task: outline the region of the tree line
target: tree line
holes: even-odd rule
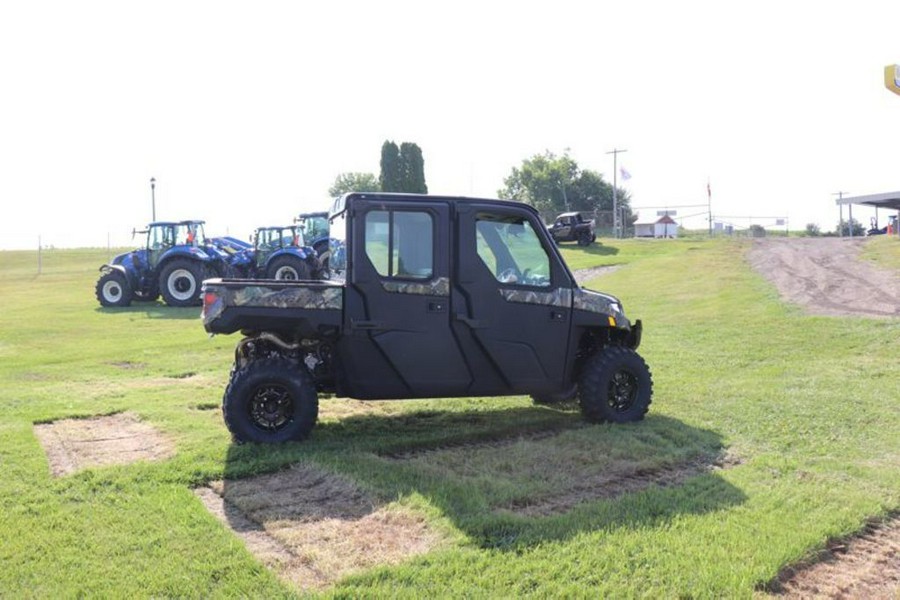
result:
[[[545,220],[552,220],[558,213],[576,211],[593,214],[599,226],[611,226],[613,221],[613,185],[603,179],[600,173],[580,167],[567,151],[560,156],[548,151],[523,160],[520,166],[512,168],[510,175],[503,180],[503,187],[497,191],[497,197],[529,203],[540,211]],[[387,139],[382,145],[379,175],[361,172],[349,172],[338,175],[328,192],[331,198],[349,192],[383,192],[428,193],[422,149],[416,143],[404,142],[399,145]],[[633,224],[636,218],[630,207],[630,193],[620,188],[616,188],[616,201],[626,224]]]

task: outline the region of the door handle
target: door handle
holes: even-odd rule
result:
[[[384,325],[382,321],[377,321],[351,320],[351,329],[368,330],[380,329],[384,329]]]
[[[458,313],[454,313],[454,318],[459,321],[463,322],[473,329],[485,328],[488,326],[486,322],[479,320],[469,318],[464,315]]]

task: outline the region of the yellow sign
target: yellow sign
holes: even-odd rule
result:
[[[884,77],[885,87],[896,94],[900,95],[900,65],[889,65],[884,68]]]

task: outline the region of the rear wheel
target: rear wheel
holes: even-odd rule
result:
[[[283,280],[307,280],[312,279],[312,274],[309,265],[301,259],[295,256],[285,255],[287,256],[280,256],[273,260],[267,271],[267,276],[270,279]]]
[[[578,245],[583,246],[588,246],[593,242],[593,238],[591,232],[586,230],[579,233],[577,240]]]
[[[579,388],[579,401],[584,418],[591,422],[602,422],[607,421],[621,423],[642,420],[651,403],[652,389],[652,379],[650,371],[643,358],[630,348],[613,346],[604,348],[588,360],[582,372]]]
[[[118,271],[111,271],[102,275],[98,281],[95,290],[96,296],[101,305],[105,307],[122,307],[129,306],[134,296],[134,294],[124,274]]]
[[[184,259],[175,259],[165,265],[160,274],[159,287],[167,305],[180,307],[200,305],[201,301],[201,283],[206,271],[203,265],[195,261]]]
[[[240,442],[277,443],[302,440],[307,437],[316,423],[318,411],[318,400],[314,383],[308,371],[295,363],[281,358],[252,361],[234,373],[223,397],[223,411],[226,424],[235,439]]]

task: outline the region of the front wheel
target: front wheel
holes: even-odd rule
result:
[[[652,389],[652,379],[650,371],[644,360],[633,349],[615,346],[604,348],[588,360],[582,372],[579,388],[579,401],[583,417],[590,422],[601,422],[608,421],[618,423],[637,421],[643,419],[651,403]]]
[[[270,279],[283,280],[308,280],[312,279],[312,274],[309,265],[301,259],[295,256],[285,255],[287,256],[280,256],[272,261],[272,263],[267,270],[267,277]]]
[[[311,376],[303,367],[285,359],[275,358],[248,362],[246,366],[234,372],[223,398],[223,412],[226,425],[237,442],[278,443],[306,439],[316,422],[318,411],[318,400],[314,383]]]
[[[95,290],[96,296],[101,305],[105,307],[124,307],[129,306],[134,296],[132,289],[125,276],[120,271],[111,271],[102,275],[97,282]]]
[[[166,304],[170,306],[182,307],[199,305],[201,301],[201,283],[206,271],[203,265],[196,261],[184,259],[174,259],[161,270],[159,281],[159,287]]]
[[[592,234],[588,231],[583,231],[578,235],[577,242],[579,246],[586,246],[590,245],[593,241]]]

